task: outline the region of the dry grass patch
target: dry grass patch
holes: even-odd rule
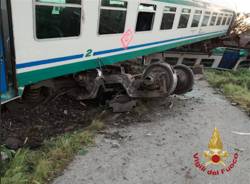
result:
[[[205,72],[207,80],[213,87],[221,89],[225,95],[226,96],[232,100],[232,101],[237,103],[249,112],[250,112],[250,70],[242,69],[243,70],[233,71],[225,71],[209,70]]]

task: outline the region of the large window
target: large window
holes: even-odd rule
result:
[[[219,15],[216,25],[221,25],[223,16],[223,14],[219,14]]]
[[[174,7],[165,7],[164,10],[162,19],[161,28],[160,28],[161,30],[172,29],[175,18],[176,8]]]
[[[222,25],[226,25],[227,20],[228,16],[226,13],[223,19],[222,24]]]
[[[55,38],[72,37],[76,37],[80,35],[81,25],[81,0],[35,0],[35,9],[36,31],[36,35],[37,39],[48,39]]]
[[[191,12],[191,9],[189,9],[183,8],[182,10],[182,14],[181,14],[179,23],[178,28],[187,28]]]
[[[156,9],[156,5],[150,4],[143,4],[143,3],[139,5],[139,11],[137,20],[136,29],[137,32],[142,31],[149,31],[153,29],[154,20],[155,16]]]
[[[194,16],[193,15],[193,20],[191,26],[192,27],[198,27],[199,25],[202,13],[202,11],[200,10],[196,10]]]
[[[204,27],[208,25],[211,13],[212,12],[205,12],[205,14],[202,21],[202,27]]]
[[[215,25],[218,13],[213,13],[212,16],[210,23],[210,26],[214,26]]]
[[[99,34],[112,34],[123,33],[125,28],[126,17],[127,13],[127,3],[126,1],[116,0],[102,0],[101,3],[100,15],[99,24]]]

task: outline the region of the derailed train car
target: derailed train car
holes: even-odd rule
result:
[[[118,84],[122,87],[128,96],[132,98],[158,97],[184,93],[190,91],[193,85],[193,76],[191,70],[182,65],[178,65],[173,68],[164,62],[150,63],[141,73],[134,75],[130,73],[119,63],[139,57],[145,62],[154,55],[173,48],[225,35],[228,31],[234,15],[234,11],[229,9],[198,0],[105,0],[1,0],[0,24],[1,28],[0,38],[1,104],[23,96],[23,92],[32,97],[40,95],[44,87],[52,89],[56,91],[67,85],[77,84],[80,89],[77,95],[80,100],[95,98],[100,90],[107,91]]]

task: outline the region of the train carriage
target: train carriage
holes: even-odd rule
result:
[[[147,56],[181,46],[225,35],[230,27],[234,14],[233,10],[202,1],[185,0],[64,0],[1,0],[0,27],[1,25],[0,48],[1,62],[0,67],[1,75],[1,104],[22,96],[24,88],[38,88],[44,85],[49,86],[51,80],[63,76],[70,76],[79,82],[89,75],[87,71],[96,71],[95,77],[84,81],[85,85],[96,83],[83,98],[95,97],[100,86],[104,86],[108,83],[123,81],[123,85],[130,97],[139,97],[138,85],[151,85],[163,76],[152,74],[153,71],[164,71],[169,74],[160,85],[171,83],[161,94],[169,94],[184,85],[181,81],[180,72],[175,75],[175,70],[184,71],[190,75],[185,68],[177,67],[173,70],[165,64],[154,65],[145,69],[139,80],[130,80],[131,77],[122,73],[118,76],[103,76],[101,68],[138,57]],[[161,96],[154,93],[147,93],[147,96]],[[188,86],[184,91],[190,90]],[[185,80],[191,80],[190,76]]]

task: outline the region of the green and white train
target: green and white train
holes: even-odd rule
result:
[[[111,66],[118,63],[140,57],[146,60],[152,56],[173,48],[225,35],[227,33],[234,16],[234,11],[230,9],[199,0],[1,0],[0,24],[1,30],[0,36],[1,74],[1,104],[22,96],[24,89],[36,90],[44,87],[56,88],[62,80],[76,81],[85,89],[80,99],[95,98],[100,88],[105,89],[119,82],[130,97],[153,97],[164,96],[176,93],[188,92],[192,87],[193,80],[191,71],[183,66],[177,66],[173,68],[162,62],[151,64],[147,66],[142,74],[134,76],[126,72],[121,65]],[[107,72],[107,68],[112,72]]]

